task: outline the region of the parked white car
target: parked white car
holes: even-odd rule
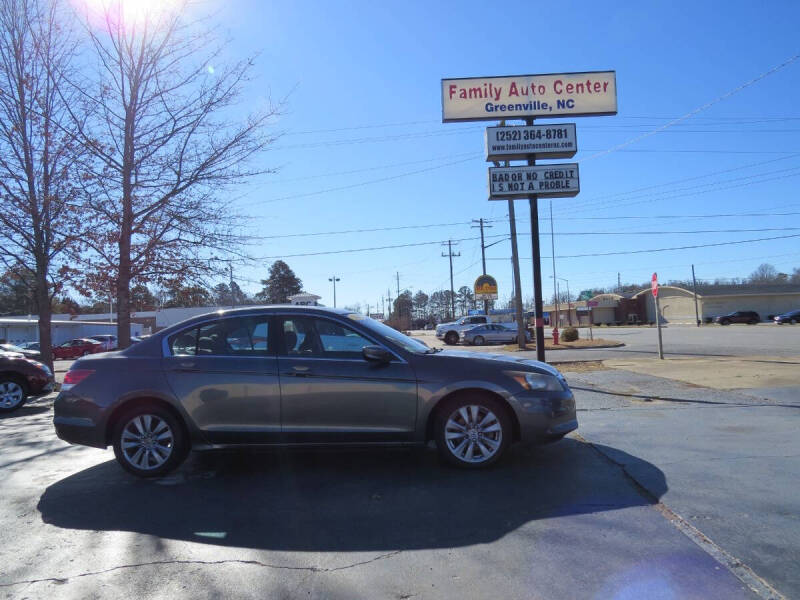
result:
[[[102,349],[101,351],[108,351],[115,350],[118,346],[117,336],[110,334],[99,334],[90,336],[89,335],[89,339],[95,340],[101,343]]]

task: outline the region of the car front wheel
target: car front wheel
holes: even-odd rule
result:
[[[118,422],[113,435],[113,445],[116,458],[122,467],[131,473],[140,477],[153,477],[162,475],[176,468],[183,462],[189,449],[189,445],[180,423],[168,410],[156,405],[142,405],[126,413]]]
[[[27,391],[23,383],[15,379],[5,377],[0,379],[0,412],[11,412],[18,409],[23,406],[27,398]]]
[[[473,345],[484,345],[485,341],[485,339],[481,336],[476,336],[473,340]]]
[[[445,343],[449,345],[454,345],[458,343],[459,337],[457,333],[453,331],[451,331],[446,334],[444,338]]]
[[[436,426],[436,442],[441,457],[450,464],[464,468],[479,468],[486,467],[498,461],[511,442],[511,425],[507,410],[499,401],[487,396],[469,395],[448,403],[437,415]]]

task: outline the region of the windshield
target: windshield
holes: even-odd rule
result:
[[[357,313],[352,313],[347,315],[352,320],[358,321],[372,331],[382,337],[387,339],[401,347],[408,352],[419,353],[429,352],[431,350],[427,345],[404,334],[378,321]]]

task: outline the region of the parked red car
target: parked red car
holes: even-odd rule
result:
[[[95,340],[84,338],[80,338],[71,340],[53,348],[53,355],[55,359],[72,359],[104,351],[103,344]]]

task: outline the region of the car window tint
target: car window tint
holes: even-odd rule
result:
[[[316,326],[322,346],[324,358],[355,358],[359,359],[363,358],[362,349],[366,346],[374,345],[372,342],[350,328],[335,322],[324,319],[315,319]]]
[[[287,317],[282,320],[282,328],[284,347],[287,354],[291,356],[295,356],[318,357],[322,355],[322,349],[311,318],[301,317]]]
[[[197,328],[192,328],[175,334],[169,338],[169,345],[172,356],[190,356],[196,354],[197,346]]]
[[[228,355],[243,356],[261,356],[269,354],[268,333],[268,321],[264,319],[241,317],[222,320],[222,328],[225,332],[225,348],[219,350]]]

